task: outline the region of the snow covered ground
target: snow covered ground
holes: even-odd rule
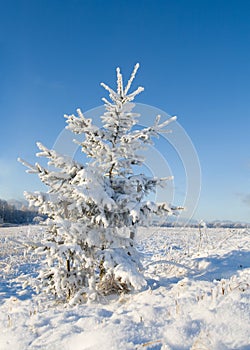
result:
[[[28,254],[24,254],[24,249],[18,242],[26,242],[43,233],[41,227],[18,227],[14,228],[0,228],[0,350],[24,350],[28,349],[69,350],[129,349],[174,350],[219,350],[230,349],[245,350],[250,349],[250,231],[245,229],[203,229],[201,233],[195,228],[176,229],[172,228],[141,228],[137,238],[138,248],[141,252],[148,285],[142,292],[104,299],[97,303],[68,307],[53,304],[51,300],[33,295],[30,289],[23,291],[18,282],[18,278],[28,279],[29,274],[35,274],[39,266],[38,262]]]

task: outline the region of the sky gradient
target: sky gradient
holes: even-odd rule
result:
[[[136,61],[141,65],[134,86],[142,85],[146,89],[135,101],[156,107],[178,117],[178,121],[192,140],[200,161],[202,177],[201,197],[195,214],[195,219],[214,220],[212,219],[250,221],[250,2],[242,0],[222,0],[130,1],[37,0],[17,1],[10,0],[1,3],[0,26],[0,116],[1,120],[0,139],[0,198],[21,198],[24,190],[32,191],[41,189],[39,178],[25,173],[25,168],[15,160],[20,156],[32,164],[36,161],[36,140],[51,148],[65,125],[64,114],[71,114],[80,106],[84,112],[101,105],[101,98],[108,95],[100,85],[102,81],[115,88],[115,69],[118,65],[127,79]]]

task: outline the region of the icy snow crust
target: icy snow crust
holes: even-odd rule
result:
[[[38,273],[40,263],[35,257],[25,253],[25,248],[18,242],[26,243],[37,239],[42,233],[42,227],[21,227],[17,228],[0,228],[0,350],[25,350],[29,349],[68,350],[130,349],[217,350],[231,349],[244,350],[250,349],[250,231],[242,229],[205,229],[200,233],[198,229],[150,228],[139,228],[137,243],[141,256],[148,285],[142,292],[104,298],[96,302],[71,307],[56,303],[45,296],[37,296],[29,289],[23,290],[20,286],[20,279],[24,281]]]

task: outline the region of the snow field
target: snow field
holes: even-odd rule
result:
[[[102,298],[99,302],[84,304],[72,307],[56,304],[46,296],[33,296],[30,289],[23,291],[19,285],[20,275],[24,280],[35,274],[39,264],[36,258],[24,253],[24,247],[17,242],[26,242],[43,233],[41,227],[21,227],[17,228],[0,228],[1,245],[0,250],[0,323],[1,327],[0,350],[24,350],[29,349],[68,350],[129,349],[180,350],[221,350],[228,349],[246,350],[250,348],[250,233],[243,229],[203,229],[200,235],[199,229],[149,228],[140,228],[137,239],[138,248],[141,253],[143,266],[148,285],[145,289],[138,293]]]

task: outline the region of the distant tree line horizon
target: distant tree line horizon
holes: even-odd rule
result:
[[[202,228],[203,230],[207,228],[230,228],[234,229],[241,228],[249,228],[250,226],[250,224],[249,223],[241,222],[237,222],[226,220],[225,221],[221,220],[215,220],[213,221],[209,221],[205,223],[205,226],[200,225],[199,221],[195,222],[190,222],[187,224],[185,224],[186,227],[195,228]],[[166,227],[184,227],[184,226],[183,222],[177,222],[179,221],[175,222],[167,222],[162,224],[161,226]]]
[[[3,226],[5,224],[17,225],[32,224],[36,224],[40,221],[42,221],[47,218],[39,213],[35,207],[29,207],[27,201],[9,200],[0,199],[0,226]],[[245,228],[250,226],[250,223],[241,222],[237,222],[226,220],[215,220],[211,221],[206,221],[206,228]],[[183,227],[183,221],[174,220],[173,222],[169,221],[160,224],[160,226],[167,227]],[[201,227],[199,221],[191,220],[187,226],[195,228]],[[155,222],[152,224],[158,226],[160,223]]]
[[[16,205],[11,203],[6,200],[0,199],[0,225],[9,224],[14,224],[19,225],[24,224],[28,224],[37,223],[34,219],[38,217],[38,213],[37,210],[28,207],[24,204],[19,207],[21,208],[17,208]]]

